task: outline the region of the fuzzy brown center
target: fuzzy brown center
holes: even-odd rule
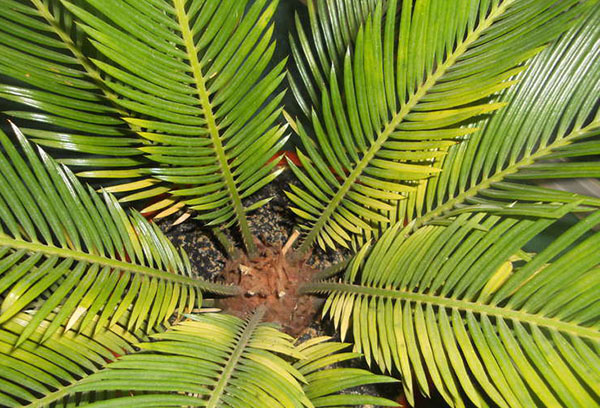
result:
[[[317,301],[314,297],[298,294],[301,285],[309,281],[316,271],[302,261],[294,261],[287,259],[281,248],[270,247],[259,243],[259,256],[250,260],[244,255],[234,261],[230,261],[225,268],[224,275],[226,282],[238,285],[242,290],[242,295],[219,300],[218,306],[228,313],[244,318],[262,304],[268,309],[263,320],[279,323],[285,332],[295,337],[304,331],[314,320],[317,309]]]
[[[293,336],[297,336],[313,322],[317,309],[316,298],[299,294],[299,287],[310,280],[315,271],[302,261],[292,261],[287,258],[280,248],[266,246],[259,243],[259,256],[249,259],[244,255],[237,259],[229,262],[224,271],[225,282],[238,285],[242,291],[242,295],[223,299],[218,302],[218,306],[227,312],[243,318],[261,305],[265,305],[267,309],[264,320],[281,324],[284,331]]]

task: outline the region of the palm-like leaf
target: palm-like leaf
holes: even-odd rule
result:
[[[0,404],[5,407],[75,406],[78,400],[105,399],[115,395],[100,392],[83,396],[69,395],[70,390],[89,375],[105,368],[107,364],[120,356],[135,351],[131,344],[146,338],[139,333],[135,335],[117,324],[109,330],[103,330],[95,334],[90,326],[78,333],[64,331],[64,327],[45,341],[43,345],[39,344],[51,321],[42,321],[28,339],[18,348],[14,347],[18,340],[29,326],[33,317],[23,312],[2,325],[0,331]]]
[[[481,122],[482,129],[476,131],[465,140],[450,147],[447,155],[434,164],[443,171],[423,182],[417,190],[409,194],[407,200],[400,201],[395,216],[399,220],[414,221],[415,228],[427,223],[443,224],[448,216],[467,211],[496,211],[520,213],[528,209],[536,216],[545,211],[545,207],[535,202],[570,202],[581,199],[584,205],[599,206],[600,199],[516,182],[520,179],[529,180],[548,178],[598,177],[598,166],[593,155],[597,154],[597,139],[600,123],[600,111],[595,103],[600,80],[600,70],[589,62],[600,55],[599,40],[600,9],[595,6],[582,9],[583,19],[558,42],[533,59],[528,69],[517,76],[520,84],[504,92],[497,102],[510,104],[490,120]],[[577,163],[556,162],[571,157],[577,158]],[[342,269],[334,266],[332,273]],[[515,199],[526,204],[516,204]]]
[[[201,303],[201,290],[212,290],[218,293],[237,293],[235,288],[215,284],[192,277],[191,268],[187,255],[173,246],[157,227],[135,212],[128,216],[112,196],[105,194],[104,199],[90,188],[85,188],[68,169],[62,168],[42,151],[39,158],[23,135],[15,129],[26,158],[20,155],[4,133],[0,133],[0,141],[6,153],[0,153],[0,300],[0,325],[27,308],[35,308],[35,315],[30,326],[22,334],[19,342],[24,340],[58,307],[57,313],[44,336],[49,338],[63,323],[69,328],[82,319],[82,329],[93,323],[98,331],[108,323],[115,324],[129,307],[133,307],[127,327],[138,329],[145,321],[151,328],[166,321],[178,307],[181,312]],[[102,315],[97,323],[92,320],[99,311]],[[34,302],[43,298],[39,305]]]
[[[296,358],[301,357],[288,336],[278,331],[270,325],[260,323],[261,313],[257,312],[247,322],[228,315],[208,315],[197,317],[192,321],[180,323],[171,330],[153,336],[156,341],[138,344],[143,352],[125,356],[108,366],[107,370],[91,376],[74,388],[76,392],[99,391],[134,391],[135,395],[122,397],[117,401],[97,402],[91,406],[155,406],[159,403],[163,406],[173,406],[190,405],[194,406],[293,407],[312,406],[304,395],[300,383],[305,380],[289,363],[275,353]]]
[[[568,297],[573,291],[560,296],[561,307],[574,313],[557,319],[557,324],[568,322],[583,326],[581,331],[563,330],[560,335],[542,339],[535,328],[528,334],[553,358],[560,352],[586,385],[576,384],[570,371],[564,371],[564,380],[577,395],[564,393],[564,385],[547,376],[546,363],[535,360],[536,355],[528,354],[544,377],[541,381],[523,361],[511,354],[497,354],[492,360],[478,334],[487,329],[486,338],[498,345],[492,336],[501,324],[475,312],[453,307],[450,303],[467,299],[506,311],[519,322],[503,333],[506,348],[516,344],[531,354],[529,339],[521,327],[529,325],[512,313],[523,313],[524,295],[540,300],[531,288],[520,293],[517,307],[508,299],[520,284],[506,283],[508,289],[498,289],[518,266],[521,280],[534,275],[550,260],[594,223],[596,215],[566,235],[532,262],[519,249],[525,242],[512,233],[525,238],[549,223],[544,217],[557,216],[581,204],[598,207],[599,199],[523,184],[514,180],[550,177],[597,177],[597,162],[585,157],[594,153],[599,123],[597,100],[594,90],[600,85],[600,70],[587,60],[598,56],[600,8],[588,9],[583,19],[554,45],[536,57],[526,72],[520,74],[521,83],[505,92],[499,100],[510,104],[462,144],[450,147],[448,154],[439,165],[444,171],[429,180],[420,198],[416,195],[399,208],[399,220],[416,218],[403,230],[400,225],[383,236],[372,250],[358,278],[359,265],[370,249],[366,246],[351,263],[344,282],[393,291],[395,295],[371,297],[330,283],[329,311],[345,333],[351,320],[357,348],[386,370],[397,366],[405,379],[404,386],[408,395],[413,393],[413,371],[421,389],[428,392],[429,386],[423,374],[427,370],[447,401],[460,406],[460,397],[465,391],[472,400],[491,399],[500,406],[534,405],[540,402],[548,405],[585,406],[598,398],[597,374],[591,369],[582,374],[570,346],[588,360],[598,344],[597,325],[577,319],[578,301]],[[454,320],[451,326],[460,344],[460,352],[440,337],[428,337],[436,331],[447,332],[450,314]],[[477,353],[471,351],[460,328],[465,321],[477,347]],[[538,162],[577,156],[578,164],[550,162],[541,172]],[[547,296],[548,307],[532,311],[533,324],[537,324],[537,312],[546,319],[554,297]],[[478,235],[493,237],[494,245],[484,248]],[[577,273],[577,279],[593,279],[584,265]],[[429,339],[448,346],[445,353],[438,353]],[[424,302],[420,295],[435,296],[441,302]],[[553,267],[562,269],[561,276],[567,276],[564,260]],[[528,386],[543,397],[539,400],[525,391]],[[395,321],[406,322],[401,330],[392,329]],[[525,376],[520,379],[512,378],[515,368]],[[576,262],[576,253],[572,252],[565,260]],[[374,326],[393,331],[373,333]],[[505,356],[516,362],[502,366]],[[521,337],[514,343],[506,333]],[[548,327],[543,325],[542,333],[548,337]],[[571,203],[560,211],[560,203]],[[495,290],[503,296],[490,297]],[[465,366],[473,373],[465,376]],[[535,219],[538,227],[529,226]],[[518,262],[529,262],[527,268]],[[404,298],[393,297],[401,292]],[[508,243],[512,235],[516,242]]]
[[[283,94],[272,97],[282,79],[283,62],[261,78],[273,52],[271,19],[278,1],[258,0],[248,7],[248,1],[228,0],[206,2],[199,0],[189,2],[184,0],[127,2],[89,0],[88,4],[95,9],[87,11],[65,1],[65,5],[83,22],[81,26],[88,34],[93,44],[106,59],[93,61],[107,76],[106,84],[120,96],[116,103],[141,116],[123,119],[140,129],[138,135],[153,142],[153,146],[140,148],[159,165],[152,169],[153,176],[161,180],[187,187],[171,192],[200,213],[197,217],[213,225],[238,223],[248,251],[253,253],[255,249],[246,220],[246,213],[265,202],[245,207],[242,200],[275,178],[279,172],[271,172],[278,162],[267,163],[286,141],[282,136],[285,129],[273,125],[280,113],[279,104]],[[157,204],[151,209],[158,209],[162,204]]]
[[[146,407],[161,406],[248,407],[299,407],[339,406],[338,401],[354,401],[359,404],[374,401],[390,407],[392,401],[364,396],[354,396],[350,399],[337,399],[332,395],[323,398],[323,394],[334,394],[353,385],[395,381],[388,377],[375,375],[363,370],[354,371],[349,369],[320,371],[320,376],[314,371],[336,362],[356,357],[355,353],[337,353],[346,346],[335,343],[315,345],[320,339],[299,347],[294,345],[291,337],[278,331],[273,325],[260,323],[263,311],[259,310],[246,321],[227,315],[214,315],[190,316],[194,320],[181,323],[169,330],[152,336],[155,341],[137,344],[141,351],[121,357],[100,372],[88,376],[68,388],[69,394],[96,392],[108,392],[104,400],[88,404],[95,407]],[[328,377],[341,373],[349,380],[332,386]],[[317,385],[330,385],[317,393]],[[118,395],[119,391],[129,391],[129,396]],[[288,360],[298,360],[296,369]],[[314,376],[314,384],[306,381]],[[314,405],[310,398],[314,393]]]
[[[422,199],[413,199],[411,208],[403,209],[399,218],[411,220],[416,217],[416,226],[443,218],[457,209],[502,206],[515,201],[528,202],[553,201],[561,203],[583,198],[585,204],[599,206],[598,198],[580,197],[570,193],[546,189],[522,183],[520,181],[558,178],[600,177],[600,168],[594,155],[598,154],[600,123],[600,111],[597,101],[600,88],[600,70],[597,64],[589,63],[600,57],[600,8],[593,6],[586,11],[581,21],[552,46],[537,56],[526,71],[518,75],[519,84],[508,90],[499,98],[499,102],[508,104],[465,142],[451,147],[440,165],[443,171],[428,181]],[[569,158],[576,158],[577,161],[564,162]]]
[[[27,127],[36,122],[42,124],[34,128],[22,127],[23,133],[38,144],[51,148],[70,152],[57,160],[78,170],[82,176],[129,180],[108,189],[116,192],[135,191],[136,196],[123,198],[126,200],[138,196],[151,197],[168,191],[160,180],[152,177],[145,168],[151,163],[138,148],[148,143],[143,139],[138,137],[121,118],[131,115],[114,103],[117,97],[113,91],[107,87],[99,71],[90,60],[91,50],[81,29],[76,26],[70,13],[56,0],[49,1],[35,0],[28,1],[6,0],[0,10],[0,74],[18,80],[19,84],[0,84],[0,97],[30,107],[29,111],[15,110],[4,112],[14,118],[27,121]]]
[[[38,344],[49,322],[45,320],[19,349],[13,347],[32,317],[23,313],[5,323],[0,331],[0,403],[7,407],[30,406],[109,406],[113,407],[148,406],[179,406],[278,407],[312,407],[375,403],[385,406],[394,406],[390,400],[360,395],[333,395],[355,385],[396,381],[388,377],[375,375],[364,370],[346,369],[323,369],[332,364],[358,357],[358,353],[339,353],[349,345],[325,342],[326,338],[318,338],[298,346],[293,345],[292,338],[278,331],[271,324],[260,324],[260,312],[245,322],[235,317],[224,315],[191,316],[194,321],[184,322],[153,336],[153,342],[139,334],[131,334],[118,325],[95,334],[90,327],[78,333],[61,331],[42,344]],[[331,381],[332,377],[345,379],[340,382]],[[287,360],[297,361],[293,366]]]
[[[502,407],[560,406],[571,407],[596,406],[600,395],[600,362],[597,353],[600,342],[599,252],[600,232],[578,241],[589,230],[600,223],[600,212],[596,212],[566,232],[540,253],[532,257],[522,251],[523,245],[553,222],[547,219],[521,219],[481,214],[462,214],[447,227],[435,226],[423,227],[410,236],[398,226],[385,232],[365,261],[361,255],[353,260],[341,283],[329,282],[311,284],[307,290],[331,293],[324,309],[341,329],[343,338],[351,325],[357,350],[387,370],[400,370],[407,395],[412,395],[415,380],[425,395],[430,393],[426,372],[450,406],[463,406],[464,394],[479,407],[491,402]]]
[[[488,103],[484,98],[512,84],[508,79],[523,69],[518,65],[539,51],[540,47],[565,29],[580,11],[576,1],[463,1],[457,11],[455,4],[447,1],[416,1],[403,1],[399,24],[397,19],[398,1],[388,1],[384,19],[381,2],[358,34],[354,48],[348,50],[342,69],[332,65],[329,84],[323,84],[318,90],[322,95],[321,110],[311,112],[311,137],[300,121],[296,128],[308,155],[298,153],[305,170],[290,165],[303,184],[305,189],[294,188],[288,195],[297,206],[295,212],[307,221],[307,234],[299,250],[304,253],[316,240],[322,248],[348,244],[353,234],[368,234],[375,224],[397,219],[394,204],[410,193],[421,202],[427,185],[425,180],[441,170],[435,164],[456,141],[477,129],[457,127],[467,120],[502,107],[502,103]]]

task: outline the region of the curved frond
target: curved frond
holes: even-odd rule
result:
[[[187,254],[175,248],[154,223],[150,223],[137,212],[127,215],[112,196],[105,193],[103,198],[90,188],[85,188],[69,170],[60,166],[40,150],[38,156],[20,131],[14,128],[24,154],[19,153],[4,133],[0,133],[0,142],[4,150],[0,156],[0,325],[24,310],[33,309],[34,317],[31,324],[21,335],[19,343],[25,340],[52,311],[57,313],[45,333],[44,339],[48,339],[64,323],[68,329],[82,319],[81,328],[94,325],[96,332],[108,324],[114,324],[132,307],[128,328],[139,328],[145,321],[150,328],[166,322],[175,310],[189,310],[201,302],[201,290],[207,290],[225,294],[236,294],[236,288],[215,284],[193,277]],[[100,312],[101,316],[97,323],[92,320]]]
[[[600,58],[600,9],[596,6],[588,9],[579,23],[554,44],[533,59],[527,70],[517,76],[519,84],[507,90],[497,101],[509,104],[460,145],[452,146],[440,166],[443,170],[441,174],[429,180],[421,200],[417,199],[401,214],[409,220],[416,218],[416,226],[434,221],[462,206],[505,205],[514,201],[527,202],[549,201],[568,202],[581,199],[587,205],[599,206],[598,198],[578,196],[574,194],[539,187],[528,183],[539,179],[563,178],[600,177],[600,170],[597,159],[600,130],[600,108],[597,103],[600,86],[600,66],[591,62]]]
[[[374,374],[366,370],[356,368],[336,367],[330,366],[360,357],[361,353],[341,352],[351,345],[337,342],[330,342],[328,337],[317,337],[298,345],[297,349],[304,355],[304,359],[298,361],[293,365],[305,378],[307,382],[303,387],[306,395],[310,400],[315,408],[324,407],[340,407],[372,405],[397,407],[398,403],[379,397],[347,393],[339,393],[348,389],[370,384],[396,382],[393,378]]]
[[[547,177],[596,177],[595,145],[598,134],[597,90],[600,85],[600,69],[590,62],[598,57],[600,9],[591,6],[580,21],[557,42],[534,58],[526,71],[518,75],[520,84],[504,92],[498,101],[510,104],[461,144],[452,146],[440,165],[441,175],[430,178],[422,191],[400,205],[398,219],[415,220],[403,230],[401,224],[382,236],[371,251],[367,246],[351,261],[343,283],[318,289],[332,292],[326,307],[345,335],[351,325],[356,347],[385,369],[397,368],[402,374],[407,395],[412,395],[417,384],[427,395],[430,387],[424,373],[430,374],[434,385],[452,405],[461,406],[464,394],[474,401],[491,401],[500,406],[596,406],[600,393],[598,370],[586,368],[597,363],[598,327],[576,297],[582,292],[585,306],[598,301],[593,267],[576,269],[579,252],[569,252],[566,258],[554,259],[596,223],[597,213],[571,230],[535,258],[519,249],[535,231],[523,227],[534,220],[542,227],[549,219],[583,206],[599,207],[599,199],[527,184],[526,180]],[[560,285],[543,273],[551,266],[562,269]],[[487,249],[481,244],[489,233],[497,242]],[[467,295],[480,309],[470,309],[461,297]],[[530,277],[537,285],[517,293]],[[576,158],[576,163],[553,162],[565,158]],[[522,235],[515,246],[507,240]],[[530,311],[527,298],[538,304]],[[546,361],[538,359],[538,351],[548,356]],[[509,227],[517,220],[506,217],[528,217]],[[539,172],[543,160],[550,164]],[[452,292],[457,286],[462,292]]]
[[[185,186],[171,193],[199,213],[198,217],[211,225],[238,223],[248,251],[253,253],[255,249],[245,215],[265,201],[246,207],[242,200],[273,180],[280,171],[272,172],[278,161],[267,162],[285,144],[284,129],[275,125],[283,93],[274,95],[283,78],[284,61],[266,73],[274,48],[271,40],[273,29],[271,21],[278,1],[258,0],[249,5],[248,0],[193,1],[177,0],[159,2],[147,0],[132,2],[90,0],[88,4],[94,9],[87,11],[67,2],[63,2],[82,22],[81,26],[104,57],[93,61],[104,73],[107,86],[120,97],[114,102],[140,116],[123,119],[139,129],[138,135],[154,143],[139,149],[158,165],[150,170],[157,179]],[[164,203],[156,203],[151,209],[157,210]]]
[[[153,336],[152,342],[138,333],[131,334],[118,325],[95,334],[89,327],[79,333],[59,331],[42,345],[38,344],[49,322],[45,320],[19,349],[13,347],[32,317],[21,313],[0,328],[0,403],[6,407],[103,406],[179,406],[183,404],[192,406],[253,408],[276,407],[337,407],[359,404],[375,403],[381,406],[395,406],[393,402],[382,398],[350,394],[336,395],[340,391],[359,385],[397,381],[391,378],[356,369],[326,367],[357,357],[358,353],[340,352],[349,345],[331,342],[326,338],[313,339],[298,346],[293,345],[293,339],[269,324],[260,324],[260,312],[246,321],[227,315],[189,316],[195,321],[186,321]],[[287,360],[296,361],[292,366]]]
[[[24,105],[29,109],[23,110],[13,109],[4,113],[23,123],[22,131],[30,140],[49,149],[56,149],[58,161],[69,166],[84,176],[127,180],[113,190],[122,192],[146,188],[145,195],[149,197],[159,194],[161,181],[151,177],[145,169],[150,162],[138,148],[146,144],[144,139],[138,137],[121,118],[131,114],[114,103],[116,96],[106,85],[98,70],[90,60],[90,47],[82,30],[76,26],[72,15],[56,0],[47,1],[37,0],[25,1],[5,0],[0,9],[0,74],[19,82],[0,84],[0,98]]]
[[[537,255],[522,251],[526,243],[551,224],[552,220],[540,218],[514,218],[481,213],[460,215],[448,226],[426,226],[410,235],[398,225],[384,233],[369,255],[356,257],[349,266],[341,282],[310,283],[305,290],[330,294],[323,312],[330,315],[344,338],[351,329],[357,351],[364,353],[369,363],[375,362],[384,370],[396,369],[401,373],[406,394],[412,396],[416,387],[429,396],[430,388],[427,377],[451,406],[463,406],[466,397],[478,406],[488,406],[490,402],[500,407],[562,406],[569,407],[596,406],[600,397],[600,362],[597,353],[600,342],[600,299],[598,289],[600,285],[600,233],[590,231],[600,223],[600,212],[595,212],[571,228]]]
[[[134,352],[133,344],[145,338],[140,335],[133,335],[117,324],[109,330],[103,330],[93,335],[91,326],[79,333],[65,332],[63,327],[43,343],[39,344],[51,321],[42,321],[28,339],[18,348],[13,347],[32,321],[32,316],[23,313],[14,317],[0,327],[0,404],[4,407],[34,407],[75,406],[79,400],[105,399],[115,395],[100,392],[83,396],[70,396],[69,392],[78,383],[92,374],[105,368],[107,364],[122,355]]]
[[[381,2],[358,32],[355,46],[347,51],[342,68],[331,67],[330,82],[322,89],[322,108],[312,112],[310,131],[300,121],[296,127],[306,152],[298,154],[304,170],[289,163],[305,189],[292,188],[288,195],[296,206],[295,212],[306,221],[307,234],[300,248],[303,253],[316,241],[321,247],[345,246],[354,234],[368,234],[379,223],[385,224],[396,218],[394,204],[410,193],[419,194],[418,188],[430,177],[440,172],[438,162],[456,142],[477,129],[458,127],[466,121],[500,108],[503,103],[488,103],[487,97],[513,84],[509,79],[522,69],[519,65],[538,52],[543,45],[565,30],[579,13],[578,1],[464,1],[457,10],[455,4],[447,1],[416,1],[403,1],[399,17],[399,1],[390,0],[384,10]]]
[[[312,407],[311,403],[304,394],[301,385],[306,379],[282,357],[302,358],[292,343],[292,338],[280,332],[269,324],[259,323],[263,313],[259,311],[245,321],[229,315],[211,314],[193,317],[194,321],[182,322],[166,332],[153,335],[155,341],[138,344],[142,352],[125,356],[108,366],[106,370],[90,376],[73,388],[71,392],[126,391],[133,393],[115,399],[89,404],[94,407],[118,406],[154,407],[158,402],[162,407],[188,405],[212,408],[224,406],[256,408],[273,407]]]

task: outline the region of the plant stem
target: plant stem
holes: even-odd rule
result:
[[[215,227],[210,230],[221,245],[224,249],[229,259],[235,258],[236,254],[236,249],[234,244],[227,236],[219,227]]]
[[[248,253],[251,257],[255,256],[257,251],[248,223],[244,207],[240,196],[237,190],[237,186],[229,166],[228,159],[221,141],[221,137],[207,88],[206,82],[198,56],[198,52],[195,45],[193,32],[191,32],[189,18],[185,9],[186,0],[175,0],[173,1],[181,31],[189,59],[190,64],[197,91],[204,113],[208,129],[220,168],[233,208],[236,219],[240,228],[241,234]]]
[[[300,235],[300,232],[294,228],[293,232],[286,243],[282,249],[281,253],[285,256],[287,253],[292,247],[294,243]]]

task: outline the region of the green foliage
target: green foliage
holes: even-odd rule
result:
[[[57,1],[27,1],[7,0],[0,11],[0,25],[3,29],[0,35],[0,73],[22,82],[0,85],[0,97],[24,105],[30,110],[12,110],[5,113],[18,120],[28,120],[22,132],[39,145],[58,150],[62,157],[59,161],[80,170],[79,175],[87,177],[109,177],[113,179],[129,179],[130,183],[110,189],[115,192],[153,186],[157,196],[161,181],[150,176],[147,170],[149,163],[138,148],[145,144],[143,140],[135,135],[122,118],[130,114],[113,104],[117,97],[106,84],[100,72],[90,59],[97,56],[89,46],[85,34],[76,24],[71,14]],[[154,196],[146,191],[146,197]]]
[[[600,394],[598,357],[593,350],[600,344],[598,296],[600,255],[597,250],[600,240],[600,232],[578,243],[582,235],[600,223],[600,212],[595,213],[567,231],[541,253],[531,256],[520,250],[528,241],[551,224],[553,219],[520,219],[483,213],[459,215],[449,226],[427,226],[409,235],[398,226],[385,232],[367,257],[362,254],[352,260],[341,282],[310,283],[305,290],[330,293],[323,312],[330,315],[344,338],[351,326],[356,350],[364,353],[368,363],[374,362],[386,371],[397,370],[401,373],[406,394],[412,396],[417,385],[427,396],[432,392],[426,376],[451,406],[464,406],[464,394],[479,407],[489,400],[499,407],[560,406],[579,407],[594,406]],[[569,210],[565,204],[562,214]]]
[[[299,36],[315,81],[305,80],[309,95],[321,94],[321,104],[312,109],[308,118],[310,134],[301,121],[294,125],[306,151],[298,153],[303,169],[289,164],[303,184],[303,189],[292,186],[288,196],[297,207],[293,210],[308,223],[303,227],[307,232],[299,251],[306,252],[315,241],[322,247],[346,246],[354,235],[370,236],[377,227],[403,218],[405,211],[410,218],[414,207],[422,208],[427,180],[441,171],[438,165],[450,147],[478,129],[474,127],[460,127],[468,120],[499,109],[504,103],[489,102],[487,97],[513,84],[509,79],[524,68],[518,66],[539,51],[543,45],[560,34],[581,11],[576,1],[529,1],[522,4],[515,1],[465,1],[457,8],[454,3],[441,0],[416,2],[392,0],[380,3],[357,33],[354,46],[348,48],[342,62],[318,67],[305,37]],[[324,48],[316,46],[317,56],[325,53]],[[397,18],[400,2],[402,12]]]
[[[5,151],[0,153],[0,212],[2,219],[0,226],[0,292],[3,296],[0,305],[0,324],[7,322],[14,316],[44,300],[36,309],[30,325],[20,335],[17,345],[24,341],[51,313],[56,312],[42,339],[50,338],[64,323],[67,330],[81,320],[81,327],[95,326],[95,332],[114,324],[131,308],[132,312],[127,323],[128,329],[138,329],[145,322],[150,329],[167,321],[177,308],[180,314],[201,304],[203,289],[223,294],[236,294],[237,288],[216,284],[192,277],[191,267],[186,253],[175,248],[154,223],[150,223],[137,212],[126,213],[110,194],[100,195],[88,187],[84,187],[68,169],[60,166],[42,151],[37,155],[22,133],[14,128],[25,157],[18,152],[4,133],[0,132],[0,141]]]
[[[154,2],[88,1],[78,6],[70,2],[52,2],[52,8],[40,0],[25,6],[12,0],[0,13],[0,18],[9,19],[23,40],[5,40],[6,57],[15,56],[25,62],[20,68],[10,66],[0,71],[44,90],[5,86],[0,96],[34,107],[44,113],[6,112],[15,117],[53,124],[70,130],[62,133],[25,129],[25,133],[42,145],[110,157],[63,159],[67,165],[92,167],[78,175],[90,177],[127,178],[134,180],[108,189],[113,192],[136,191],[121,200],[128,201],[156,197],[166,193],[171,195],[147,207],[145,211],[161,211],[160,216],[172,215],[184,203],[209,225],[239,225],[248,252],[255,251],[245,214],[262,205],[265,201],[247,207],[241,201],[273,180],[280,172],[272,172],[278,161],[267,162],[285,143],[284,128],[273,124],[280,113],[279,105],[284,93],[274,94],[283,78],[284,61],[264,74],[274,50],[271,19],[278,1],[257,0],[246,11],[248,0]],[[90,44],[97,50],[90,52],[83,46]],[[28,16],[33,14],[44,18],[43,22]],[[76,27],[72,27],[74,18],[78,19]],[[77,82],[80,75],[85,82]]]
[[[298,15],[290,42],[295,67],[286,76],[303,116],[285,119],[300,139],[299,166],[288,164],[301,183],[286,191],[304,232],[296,256],[316,245],[324,249],[349,248],[354,256],[319,273],[302,291],[328,295],[323,312],[355,347],[320,337],[300,343],[263,320],[261,308],[245,321],[225,314],[198,313],[204,294],[236,295],[239,289],[197,279],[184,252],[174,247],[155,224],[121,204],[146,199],[142,212],[161,218],[185,208],[213,229],[237,225],[249,256],[256,250],[246,216],[269,199],[248,206],[244,200],[280,175],[275,156],[287,141],[281,120],[285,61],[272,64],[275,0],[3,0],[0,10],[0,76],[0,97],[17,106],[5,113],[22,126],[12,125],[17,143],[0,134],[0,406],[129,406],[284,407],[344,407],[363,404],[395,406],[390,400],[351,393],[353,387],[397,380],[340,364],[363,355],[369,367],[400,378],[405,395],[413,403],[417,392],[430,396],[435,390],[452,406],[532,407],[541,406],[590,407],[600,405],[599,198],[540,186],[539,180],[600,177],[600,102],[600,4],[595,0],[309,0],[307,26]],[[569,212],[583,219],[537,253],[528,253],[528,244]],[[78,175],[103,186],[100,191],[79,182]]]
[[[109,329],[94,333],[92,327],[82,328],[77,332],[64,330],[64,326],[40,345],[42,338],[52,321],[40,321],[26,341],[16,348],[15,344],[27,328],[31,326],[32,317],[25,313],[21,313],[2,325],[0,331],[0,405],[8,407],[33,406],[37,407],[48,406],[56,406],[55,401],[65,402],[63,406],[77,406],[77,395],[68,396],[70,391],[80,380],[106,367],[108,363],[120,355],[136,351],[132,345],[145,338],[141,333],[132,333],[119,324],[113,326]],[[90,399],[111,397],[108,393],[100,393],[89,395]]]
[[[322,1],[308,2],[307,5],[310,23],[310,38],[306,33],[297,14],[295,20],[295,27],[297,31],[298,40],[291,34],[289,38],[295,65],[305,86],[305,92],[297,83],[293,75],[288,75],[288,81],[299,106],[307,117],[310,117],[310,105],[321,106],[321,99],[317,90],[324,87],[325,79],[329,80],[330,66],[339,66],[342,57],[350,45],[354,43],[358,30],[372,11],[374,11],[378,0],[356,1],[347,0],[329,2]],[[305,99],[305,93],[309,93],[310,102]]]
[[[442,173],[427,181],[424,203],[416,204],[413,212],[409,208],[403,212],[409,221],[417,217],[416,226],[448,215],[458,208],[489,209],[523,204],[534,210],[539,202],[569,202],[581,198],[586,205],[598,206],[598,199],[576,196],[571,193],[545,189],[520,181],[541,180],[551,178],[582,178],[600,176],[595,148],[600,127],[600,112],[594,90],[600,82],[600,69],[587,61],[600,53],[599,40],[600,9],[596,6],[584,12],[584,18],[558,41],[529,62],[527,70],[517,75],[518,84],[505,92],[497,101],[508,105],[487,121],[480,124],[481,129],[460,145],[452,146],[440,166]],[[577,158],[575,163],[562,160],[570,157]],[[543,206],[536,209],[544,211]]]
[[[382,406],[397,406],[397,404],[383,398],[352,394],[337,394],[349,388],[378,383],[389,383],[397,381],[387,376],[376,376],[363,369],[341,367],[324,369],[332,365],[360,357],[361,353],[339,352],[347,348],[349,344],[333,342],[328,342],[329,338],[325,337],[318,337],[309,340],[299,345],[298,350],[306,357],[293,365],[305,378],[307,382],[303,387],[307,396],[316,407],[345,407],[351,405],[370,404]]]
[[[98,333],[87,330],[55,334],[42,345],[37,345],[48,322],[43,322],[30,339],[17,349],[13,348],[14,342],[28,325],[31,317],[23,313],[0,328],[0,404],[9,407],[20,407],[22,401],[33,407],[51,406],[132,407],[178,406],[229,407],[326,407],[373,403],[390,406],[391,402],[385,399],[358,395],[331,395],[337,392],[356,385],[395,381],[389,377],[377,376],[365,370],[343,369],[327,369],[331,364],[358,357],[357,353],[339,353],[348,345],[324,341],[328,338],[318,338],[300,347],[295,346],[291,337],[280,332],[271,324],[259,323],[263,312],[259,311],[246,321],[224,314],[189,315],[191,319],[150,337],[138,337],[118,325]]]
[[[164,406],[199,405],[209,407],[241,405],[251,407],[310,407],[310,402],[303,394],[301,382],[305,382],[305,378],[289,364],[275,353],[294,358],[302,357],[289,338],[269,325],[260,324],[261,313],[257,312],[246,322],[228,315],[210,315],[194,317],[193,321],[181,323],[168,332],[158,334],[153,336],[156,341],[138,344],[141,352],[123,357],[108,366],[105,371],[93,375],[75,387],[72,391],[143,391],[143,393],[118,398],[120,406],[156,406],[157,402]],[[114,406],[114,401],[97,402],[91,406]]]
[[[471,136],[449,148],[446,155],[434,165],[442,171],[426,180],[397,207],[397,223],[381,235],[372,248],[366,244],[348,264],[342,282],[324,281],[306,286],[306,292],[330,293],[324,312],[330,315],[345,337],[351,329],[356,349],[386,372],[400,371],[406,395],[413,399],[416,389],[430,396],[432,384],[451,406],[463,406],[468,398],[479,407],[491,403],[498,406],[596,406],[600,395],[598,386],[597,349],[600,339],[594,305],[598,295],[595,282],[600,262],[593,252],[600,234],[578,243],[583,234],[598,224],[599,212],[592,214],[538,254],[525,254],[521,248],[553,222],[570,211],[587,212],[600,205],[600,199],[526,184],[530,180],[554,178],[599,177],[596,150],[600,114],[596,92],[600,83],[600,69],[588,61],[600,54],[600,7],[589,7],[580,21],[556,43],[535,57],[526,70],[515,76],[519,83],[494,100],[508,105],[490,119],[482,120]],[[578,158],[573,162],[556,161],[572,157]]]

